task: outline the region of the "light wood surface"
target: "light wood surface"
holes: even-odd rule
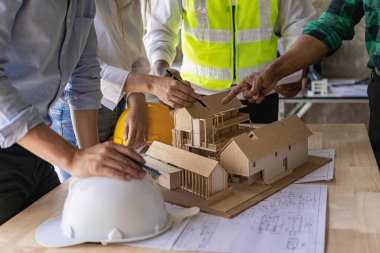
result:
[[[326,233],[326,253],[342,252],[347,253],[353,252],[357,253],[380,252],[380,176],[364,125],[358,124],[337,124],[335,125],[308,125],[314,134],[311,138],[309,144],[309,149],[336,149],[335,172],[335,179],[328,183],[328,207]],[[137,252],[148,253],[161,251],[137,248],[120,245],[103,246],[89,244],[62,249],[51,249],[40,246],[34,239],[34,234],[38,226],[47,219],[58,215],[61,211],[67,191],[67,183],[64,183],[0,227],[0,252],[7,252],[122,252],[133,253]]]

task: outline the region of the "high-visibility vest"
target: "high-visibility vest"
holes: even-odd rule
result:
[[[231,0],[186,0],[186,9],[183,13],[182,39],[183,63],[181,67],[181,74],[184,79],[208,89],[219,90],[230,88],[234,80],[238,83],[249,74],[260,70],[264,68],[277,57],[277,38],[273,31],[278,15],[278,0],[236,0],[235,10],[233,11]]]

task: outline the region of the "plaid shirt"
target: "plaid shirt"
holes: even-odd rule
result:
[[[313,21],[305,28],[304,33],[312,36],[324,42],[330,48],[328,55],[333,54],[341,45],[343,40],[350,40],[355,36],[354,27],[361,19],[364,15],[366,20],[366,44],[367,50],[370,56],[368,67],[375,70],[378,75],[380,75],[380,0],[331,0],[330,4],[317,21]]]

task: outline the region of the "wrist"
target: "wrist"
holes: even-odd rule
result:
[[[151,75],[130,72],[124,86],[123,91],[127,93],[151,93],[152,87],[153,79]]]
[[[129,94],[128,98],[127,96],[127,101],[128,107],[134,107],[144,105],[146,105],[146,101],[145,96],[143,93],[131,93],[133,94]]]
[[[266,68],[264,69],[263,74],[269,78],[273,80],[273,82],[277,82],[286,76],[286,70],[284,64],[278,63],[280,62],[275,61]]]
[[[61,156],[61,165],[59,165],[59,167],[70,173],[73,169],[74,160],[76,155],[77,149],[73,147],[66,153],[66,155],[65,156]]]

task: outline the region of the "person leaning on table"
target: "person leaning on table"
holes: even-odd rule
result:
[[[181,24],[181,44],[183,55],[183,62],[181,68],[181,74],[174,69],[170,70],[185,80],[216,92],[230,88],[234,83],[238,83],[257,71],[262,69],[275,59],[278,53],[278,36],[282,36],[285,51],[298,39],[306,25],[314,16],[316,12],[309,0],[151,0],[151,12],[147,24],[147,32],[144,39],[150,61],[156,74],[165,76],[174,59]],[[267,95],[266,101],[259,105],[241,101],[249,107],[242,111],[250,114],[251,120],[256,123],[269,123],[277,120],[278,114],[278,94]],[[301,87],[300,83],[287,85],[288,89],[283,95],[294,96],[300,91]]]
[[[276,83],[282,78],[296,71],[304,68],[316,62],[325,56],[329,56],[338,50],[341,45],[343,40],[350,40],[355,36],[354,27],[365,15],[366,35],[366,44],[367,50],[370,56],[368,67],[373,70],[373,76],[371,81],[368,86],[368,92],[370,111],[369,132],[368,132],[371,143],[378,165],[380,165],[380,65],[380,1],[366,0],[332,0],[323,14],[319,17],[318,21],[314,21],[308,24],[304,31],[304,35],[294,44],[288,52],[276,60],[263,70],[255,74],[248,80],[246,80],[233,89],[223,101],[225,104],[238,93],[243,92],[244,97],[250,101],[260,103],[268,92],[279,88],[274,88]]]
[[[142,158],[131,149],[119,145],[108,143],[94,145],[98,142],[97,131],[97,110],[100,106],[101,95],[100,88],[100,70],[96,55],[97,45],[93,21],[95,6],[92,0],[53,0],[49,1],[35,0],[0,0],[0,203],[0,225],[48,192],[60,183],[51,162],[78,177],[107,176],[123,180],[143,177],[145,173],[129,157],[144,162]],[[73,110],[74,125],[83,149],[76,149],[49,128],[50,120],[48,113],[49,107],[61,94],[67,83],[69,83],[70,105]]]
[[[97,11],[94,24],[98,39],[99,50],[98,51],[101,68],[101,89],[103,93],[102,105],[98,116],[99,141],[103,142],[108,140],[112,137],[116,123],[127,104],[130,109],[125,125],[125,137],[128,141],[128,145],[134,148],[138,148],[144,145],[147,139],[148,131],[148,116],[144,93],[152,93],[170,106],[177,108],[192,105],[198,96],[191,87],[182,84],[168,77],[162,77],[147,75],[150,68],[142,40],[143,32],[143,22],[141,12],[140,0],[128,0],[124,1],[110,0],[95,0]],[[53,120],[52,129],[62,136],[74,146],[79,146],[72,125],[70,109],[67,100],[70,96],[65,94],[49,109]],[[67,179],[70,175],[59,169],[62,179]],[[144,5],[149,5],[147,1]]]

